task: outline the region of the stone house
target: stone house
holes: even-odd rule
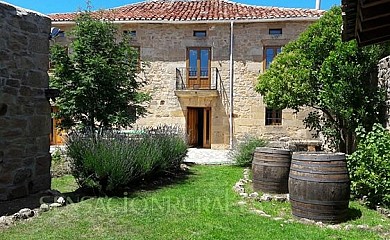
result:
[[[301,120],[306,116],[307,110],[296,113],[290,109],[269,109],[262,101],[262,97],[254,91],[258,75],[266,69],[276,54],[280,52],[283,45],[294,39],[312,23],[318,19],[324,12],[319,10],[251,6],[224,0],[162,0],[142,2],[93,13],[100,18],[111,21],[116,24],[120,32],[131,35],[131,44],[139,51],[141,61],[149,63],[139,75],[150,83],[144,88],[153,96],[148,108],[149,114],[137,121],[138,126],[146,126],[164,124],[175,124],[183,127],[187,132],[191,146],[218,149],[225,149],[242,139],[247,135],[278,139],[282,137],[288,137],[292,139],[311,139],[311,133],[304,126]],[[74,25],[77,13],[51,14],[52,26],[62,30],[65,35],[57,41],[68,43],[66,36]]]

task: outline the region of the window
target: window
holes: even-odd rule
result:
[[[270,64],[276,55],[280,53],[281,51],[281,47],[279,46],[269,46],[264,48],[264,69],[268,69]]]
[[[269,35],[282,35],[282,29],[280,28],[276,28],[278,29],[269,29]]]
[[[187,84],[188,88],[199,89],[209,89],[211,83],[210,79],[211,49],[208,47],[191,47],[187,49]]]
[[[206,37],[207,36],[207,32],[205,31],[193,31],[193,36],[196,37]]]
[[[265,125],[281,125],[282,123],[282,110],[278,109],[267,108],[266,106],[265,123]]]
[[[134,30],[124,30],[123,32],[124,34],[129,36],[131,38],[135,38],[136,36],[136,31]]]

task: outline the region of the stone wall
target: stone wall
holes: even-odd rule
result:
[[[390,128],[390,118],[389,120],[390,112],[390,87],[389,89],[390,83],[390,56],[387,56],[379,61],[378,68],[378,82],[379,86],[385,90],[387,94],[386,95],[386,120],[387,118],[386,126],[389,130]]]
[[[229,82],[230,30],[230,22],[225,23],[177,24],[122,24],[118,23],[119,32],[128,31],[136,31],[136,35],[132,41],[132,45],[140,47],[141,60],[148,63],[141,77],[145,78],[149,83],[144,89],[152,95],[152,100],[148,106],[149,114],[144,118],[139,119],[137,125],[177,124],[186,127],[187,107],[211,107],[211,148],[229,148],[229,95],[230,91]],[[247,135],[267,137],[274,140],[283,137],[288,137],[292,139],[311,139],[311,133],[303,127],[302,119],[307,115],[307,109],[297,114],[290,109],[283,110],[282,126],[265,126],[265,105],[262,100],[262,96],[253,90],[258,76],[263,70],[263,54],[265,46],[282,46],[294,39],[312,22],[308,21],[275,21],[274,22],[234,23],[234,127],[234,141],[240,141]],[[223,86],[217,98],[208,96],[204,97],[199,95],[199,91],[191,97],[178,97],[175,91],[176,68],[186,68],[186,52],[188,47],[209,47],[211,51],[211,68],[218,68]],[[281,28],[284,34],[276,36],[269,34],[269,28]],[[193,31],[207,31],[207,37],[193,37]],[[66,32],[70,31],[71,25],[54,24]]]
[[[2,3],[0,3],[0,17],[1,21],[0,28],[0,200],[6,200],[20,197],[49,188],[51,183],[50,172],[49,136],[50,130],[50,105],[45,96],[45,91],[48,87],[48,77],[47,73],[48,67],[49,39],[51,20],[42,15]]]

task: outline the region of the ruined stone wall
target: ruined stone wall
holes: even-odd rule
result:
[[[21,197],[36,192],[50,188],[50,162],[51,158],[49,152],[50,114],[50,105],[45,96],[45,91],[48,87],[48,57],[49,47],[50,19],[42,15],[2,3],[0,3],[0,17],[1,21],[0,28],[0,200],[6,200]]]
[[[149,114],[144,118],[138,119],[137,124],[142,125],[177,124],[185,127],[187,111],[187,107],[211,107],[211,148],[227,148],[229,144],[229,96],[230,92],[229,81],[230,33],[230,23],[211,23],[207,24],[118,24],[119,33],[136,31],[136,35],[132,40],[131,45],[139,47],[141,60],[147,63],[145,71],[140,75],[150,83],[144,89],[151,94],[152,100],[148,107]],[[264,46],[282,46],[299,36],[311,22],[307,21],[278,21],[261,23],[234,23],[234,30],[234,141],[241,141],[246,135],[260,136],[275,140],[285,136],[294,139],[311,139],[311,134],[303,125],[302,120],[307,114],[307,109],[297,114],[290,109],[283,110],[282,126],[265,126],[265,105],[260,94],[253,90],[258,76],[263,70]],[[186,68],[186,51],[188,47],[211,47],[211,68],[218,68],[224,89],[220,91],[220,97],[201,97],[198,93],[193,96],[179,97],[175,94],[176,74],[176,68]],[[269,34],[269,28],[282,28],[283,35],[273,36]],[[208,32],[206,37],[193,37],[193,30]],[[70,25],[56,25],[54,25],[69,33]]]
[[[389,130],[390,128],[390,118],[389,120],[390,112],[390,64],[390,56],[387,56],[379,61],[378,68],[378,85],[386,91],[386,120],[387,118],[386,126]]]

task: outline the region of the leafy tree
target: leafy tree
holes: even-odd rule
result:
[[[72,33],[73,40],[70,45],[72,53],[68,55],[67,48],[55,44],[51,49],[51,59],[54,65],[54,75],[51,79],[51,86],[60,90],[60,95],[55,102],[59,108],[57,117],[61,119],[61,128],[68,129],[76,125],[89,128],[94,132],[99,128],[125,127],[136,121],[137,117],[142,116],[146,111],[142,103],[149,100],[149,96],[138,91],[146,83],[137,78],[137,73],[139,69],[138,54],[129,44],[128,39],[124,36],[122,41],[116,41],[117,28],[110,22],[94,19],[88,11],[79,15]]]
[[[267,105],[277,108],[291,108],[298,111],[303,107],[311,107],[313,110],[304,121],[307,127],[316,131],[317,135],[321,132],[325,136],[329,143],[339,151],[350,153],[355,149],[355,130],[358,126],[362,126],[369,131],[376,122],[384,123],[384,91],[377,86],[377,65],[379,60],[390,53],[387,46],[375,45],[362,48],[358,47],[356,41],[341,42],[342,15],[340,7],[332,7],[327,13],[300,35],[298,39],[287,44],[282,51],[274,60],[264,74],[260,75],[256,90],[262,94]]]

